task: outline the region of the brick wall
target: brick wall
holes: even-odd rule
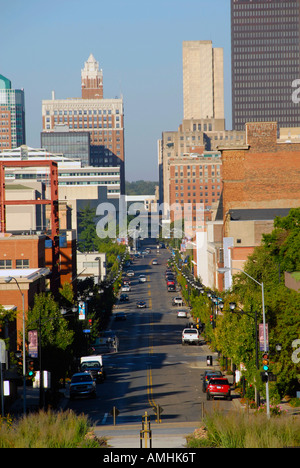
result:
[[[248,148],[244,147],[228,149],[222,149],[223,177],[223,188],[224,218],[229,209],[234,208],[254,209],[261,208],[287,208],[300,206],[300,144],[277,143],[277,123],[247,123],[246,128]]]
[[[16,260],[29,260],[29,268],[43,268],[45,265],[45,258],[44,254],[45,246],[45,238],[36,236],[33,237],[29,236],[13,236],[9,237],[4,237],[0,238],[0,260],[12,260],[12,269],[16,268]]]

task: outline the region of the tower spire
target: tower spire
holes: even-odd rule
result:
[[[82,95],[82,99],[103,99],[103,74],[102,69],[99,69],[99,64],[94,57],[92,53],[91,53],[87,61],[85,62],[84,67],[81,71],[81,81]]]

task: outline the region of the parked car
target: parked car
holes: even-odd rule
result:
[[[175,275],[172,273],[167,273],[166,275],[165,273],[165,278],[166,280],[171,279],[175,279]]]
[[[221,371],[217,370],[208,370],[204,372],[202,379],[202,390],[205,394],[207,386],[210,379],[210,378],[215,377],[223,377],[223,375]]]
[[[208,400],[215,397],[222,397],[230,401],[231,399],[231,390],[230,385],[227,379],[225,378],[216,377],[212,377],[209,381],[206,391],[207,399]]]
[[[86,397],[96,397],[96,383],[89,372],[84,372],[82,373],[77,373],[72,376],[70,386],[70,399],[75,399],[73,398],[83,396]]]
[[[183,299],[182,298],[178,296],[179,297],[174,297],[172,301],[172,305],[174,306],[177,305],[181,305],[182,307],[183,303]]]
[[[194,344],[199,345],[201,341],[200,339],[200,335],[199,331],[195,328],[185,328],[182,333],[182,345],[189,344]]]
[[[139,282],[142,283],[147,281],[147,280],[146,276],[142,274],[142,275],[139,276]]]
[[[147,306],[145,301],[141,300],[137,302],[137,307],[140,308],[146,308]]]
[[[185,310],[179,310],[177,313],[177,318],[187,318],[187,311]]]
[[[175,282],[175,278],[168,277],[166,280],[167,287],[168,286],[172,284],[174,284],[175,286],[176,280]]]
[[[127,284],[124,284],[121,289],[122,292],[129,292],[131,291],[131,287]]]
[[[175,284],[171,284],[167,286],[168,293],[169,292],[176,292],[176,288]]]
[[[165,277],[167,277],[169,275],[173,275],[174,277],[174,272],[171,270],[166,270],[165,273]]]

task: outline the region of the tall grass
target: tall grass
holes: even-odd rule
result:
[[[25,416],[19,420],[14,421],[8,418],[0,419],[0,448],[65,448],[88,447],[99,447],[102,443],[94,437],[88,438],[85,436],[91,431],[91,427],[85,415],[76,415],[72,411],[62,412],[41,412]]]
[[[235,413],[223,414],[215,411],[214,413],[206,415],[204,422],[204,426],[206,437],[197,439],[197,431],[187,439],[188,447],[208,447],[231,448],[273,448],[296,447],[300,446],[300,417],[283,416],[267,418],[265,414],[255,414]]]

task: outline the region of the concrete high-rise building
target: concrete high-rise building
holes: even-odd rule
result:
[[[18,90],[12,89],[11,81],[2,75],[0,75],[0,150],[18,147],[26,143],[25,130],[25,109],[24,90]]]
[[[58,132],[57,136],[61,129],[66,136],[66,131],[72,132],[89,132],[90,136],[90,165],[97,167],[110,167],[119,166],[121,175],[121,193],[125,193],[125,159],[124,136],[124,107],[122,98],[106,99],[103,98],[103,77],[102,70],[99,70],[99,65],[91,53],[84,67],[81,71],[81,82],[82,98],[55,99],[55,95],[52,91],[52,100],[42,100],[43,138],[45,138],[45,132]]]
[[[279,127],[300,127],[300,105],[298,99],[295,103],[292,97],[294,91],[295,81],[300,79],[300,0],[231,0],[232,90],[232,107],[233,129],[244,130],[245,123],[255,121],[276,121]]]
[[[224,97],[223,48],[212,48],[212,41],[183,41],[183,89],[184,111],[184,119],[224,119]]]
[[[175,201],[174,194],[176,194],[176,202],[182,205],[190,200],[192,204],[203,203],[204,211],[211,212],[212,204],[217,202],[220,196],[221,174],[213,176],[211,184],[207,180],[209,176],[199,179],[199,175],[189,177],[182,171],[182,177],[173,177],[172,172],[181,172],[173,170],[172,166],[176,167],[187,166],[193,167],[206,166],[205,162],[213,154],[212,158],[217,158],[218,152],[217,147],[225,141],[229,145],[244,141],[244,132],[230,131],[225,130],[224,106],[224,73],[223,48],[212,48],[212,41],[183,41],[183,84],[184,118],[177,131],[162,132],[162,137],[158,144],[159,182],[159,197],[160,203],[171,204]],[[188,189],[183,188],[186,181]],[[197,187],[200,179],[200,185]]]

